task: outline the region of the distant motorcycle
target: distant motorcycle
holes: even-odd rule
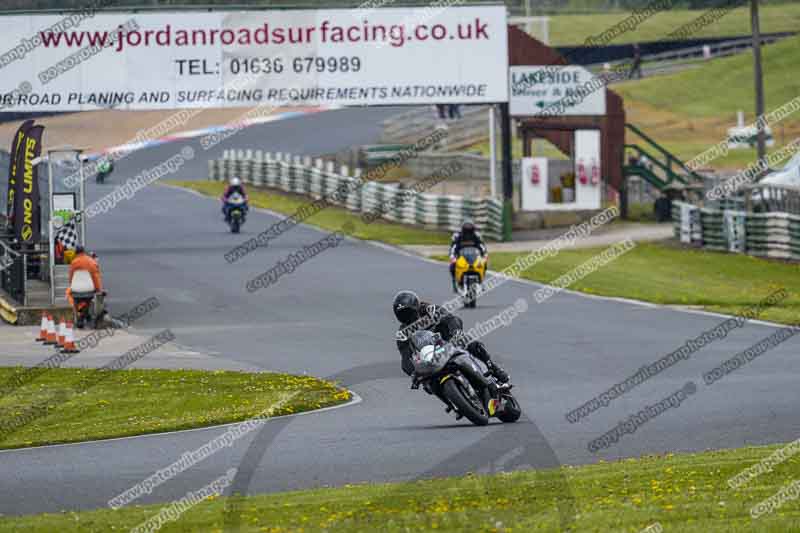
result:
[[[484,364],[466,351],[459,348],[450,343],[443,342],[440,335],[427,330],[423,330],[413,333],[411,340],[414,375],[411,388],[417,390],[421,384],[426,392],[436,396],[447,405],[446,412],[455,413],[456,419],[465,417],[478,426],[487,425],[490,417],[495,417],[506,423],[516,422],[521,416],[520,406],[510,391],[513,386],[509,383],[499,383],[490,373]]]
[[[110,175],[113,170],[113,164],[109,160],[105,160],[98,165],[98,169],[96,177],[96,183],[100,184],[104,184],[106,178]]]
[[[464,307],[475,308],[481,285],[485,277],[486,265],[486,260],[481,254],[479,249],[475,247],[469,246],[461,249],[455,265],[455,277],[458,291],[464,302]]]
[[[240,232],[240,228],[245,222],[246,209],[245,211],[246,202],[243,196],[238,193],[233,193],[228,198],[226,202],[227,214],[227,221],[230,227],[232,233],[236,234]]]

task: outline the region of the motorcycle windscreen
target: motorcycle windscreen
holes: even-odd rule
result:
[[[461,250],[461,254],[467,261],[470,265],[474,264],[477,259],[480,255],[480,251],[475,247],[466,247]]]
[[[428,330],[421,330],[413,333],[411,339],[411,345],[414,351],[418,352],[422,350],[425,346],[434,345],[436,342],[435,334]]]
[[[412,360],[416,374],[422,376],[428,376],[439,372],[445,365],[447,361],[447,350],[442,346],[437,346],[430,344],[423,347],[421,351],[416,352]]]

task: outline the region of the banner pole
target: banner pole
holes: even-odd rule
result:
[[[81,229],[81,243],[85,248],[86,244],[86,217],[84,216],[85,206],[85,193],[84,170],[84,159],[82,158],[82,154],[79,150],[77,157],[79,164],[79,177],[80,183],[79,187],[80,201],[80,209],[81,215],[80,219]]]
[[[512,155],[512,139],[511,122],[509,110],[509,102],[500,103],[501,117],[502,147],[503,195],[503,241],[507,242],[511,240],[512,234],[513,200]]]
[[[497,190],[496,183],[496,168],[497,164],[496,149],[496,128],[495,109],[494,105],[489,105],[489,121],[490,143],[490,184],[491,190],[490,195],[493,199],[497,197],[496,190]]]
[[[53,174],[52,167],[51,152],[48,152],[47,158],[48,170],[48,197],[49,206],[48,229],[48,251],[49,261],[50,283],[50,304],[55,305],[55,283],[56,285],[55,272],[54,241],[53,221],[54,215],[53,186]]]

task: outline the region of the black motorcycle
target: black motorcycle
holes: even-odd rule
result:
[[[411,340],[414,375],[411,389],[418,389],[421,384],[425,391],[438,397],[447,406],[446,412],[455,414],[457,420],[463,417],[480,426],[487,425],[490,417],[495,417],[506,423],[516,422],[521,416],[520,406],[510,391],[512,387],[511,383],[500,384],[491,374],[483,363],[464,350],[443,341],[438,333],[423,330],[413,333]]]

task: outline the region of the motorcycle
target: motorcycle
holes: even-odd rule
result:
[[[455,414],[457,420],[465,417],[478,426],[488,425],[490,417],[495,417],[505,423],[514,423],[521,417],[521,409],[517,401],[510,391],[513,386],[509,383],[499,383],[491,374],[483,363],[464,350],[443,341],[440,335],[427,330],[423,330],[413,333],[411,340],[414,375],[411,388],[418,389],[421,385],[428,394],[435,395],[447,405],[446,412]]]
[[[92,278],[88,271],[82,270],[77,270],[74,275],[70,287],[71,293],[75,306],[75,321],[77,329],[83,329],[85,325],[90,324],[93,329],[98,329],[106,318],[105,300],[106,292],[102,291],[96,291]],[[91,255],[96,258],[96,254]]]
[[[73,297],[75,304],[76,325],[77,329],[82,329],[88,324],[94,329],[99,329],[101,323],[107,318],[103,301],[106,294],[106,292],[91,292],[83,293],[73,293]]]
[[[481,254],[479,249],[475,247],[469,246],[461,249],[455,265],[455,276],[458,292],[464,302],[464,306],[470,308],[475,308],[478,295],[480,290],[480,286],[484,279],[486,268],[486,260]]]
[[[245,206],[246,202],[243,196],[237,192],[230,195],[226,201],[227,213],[227,221],[233,234],[239,233],[241,227],[245,221]]]
[[[113,165],[108,161],[98,166],[98,171],[96,177],[96,184],[104,184],[105,180],[111,173],[113,169]]]

